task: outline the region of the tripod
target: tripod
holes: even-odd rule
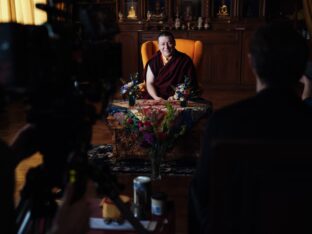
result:
[[[17,208],[17,222],[18,234],[23,234],[32,233],[36,234],[47,233],[51,226],[53,218],[57,210],[56,198],[57,198],[56,194],[51,193],[50,189],[49,183],[47,179],[41,166],[30,170],[27,175],[26,179],[26,183],[24,188],[21,194],[21,200]]]
[[[18,216],[17,218],[18,234],[43,234],[48,232],[51,228],[52,222],[57,210],[57,205],[55,200],[61,195],[51,192],[53,186],[50,180],[46,175],[43,167],[40,166],[31,170],[27,175],[26,184],[21,195],[21,201],[17,209]],[[146,234],[148,232],[142,225],[137,218],[135,218],[130,210],[121,200],[119,196],[119,186],[115,180],[115,177],[111,174],[106,166],[100,166],[93,164],[85,164],[76,162],[70,170],[75,170],[75,185],[74,183],[75,192],[73,198],[73,204],[76,200],[80,199],[85,190],[87,175],[98,184],[98,190],[99,194],[107,196],[112,200],[121,212],[124,218],[128,220],[139,234]]]

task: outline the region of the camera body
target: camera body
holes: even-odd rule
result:
[[[47,200],[53,199],[51,192],[54,187],[64,188],[69,169],[77,169],[77,193],[83,193],[85,174],[90,172],[86,154],[91,138],[93,122],[100,116],[95,111],[90,101],[102,102],[103,112],[110,97],[114,93],[115,85],[120,78],[121,46],[113,41],[112,31],[107,34],[97,32],[98,27],[92,17],[92,9],[84,9],[81,13],[81,23],[79,28],[72,20],[59,21],[51,21],[44,25],[38,26],[22,25],[14,23],[8,23],[0,24],[0,82],[6,93],[10,100],[20,98],[29,106],[27,113],[27,122],[33,126],[32,143],[43,156],[43,164],[29,174],[22,194],[21,203],[21,209],[40,211]],[[41,216],[46,212],[33,212]],[[108,22],[115,19],[106,18]],[[54,20],[58,17],[47,17]]]

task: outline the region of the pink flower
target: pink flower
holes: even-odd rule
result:
[[[138,127],[141,128],[143,127],[143,123],[140,121],[138,121]]]
[[[146,121],[145,120],[144,125],[146,128],[151,128],[152,126],[151,122],[150,121]]]
[[[128,124],[133,124],[134,122],[132,118],[128,118],[127,121]]]
[[[145,108],[141,109],[141,112],[144,116],[148,116],[152,113],[151,112],[150,108],[146,107],[147,108],[143,107]]]
[[[154,136],[152,133],[146,132],[143,134],[143,138],[145,142],[151,145],[154,144],[155,141]]]
[[[130,132],[136,134],[135,139],[133,135],[129,135],[134,141],[137,140],[140,144],[140,146],[151,149],[152,150],[156,147],[160,146],[165,149],[172,146],[172,142],[177,138],[177,131],[180,131],[177,125],[179,120],[179,112],[175,109],[175,105],[179,106],[179,102],[174,103],[168,103],[167,108],[155,106],[149,106],[146,108],[138,109],[143,119],[139,120],[140,119],[135,120],[128,116],[125,122],[128,126]],[[189,90],[186,90],[185,93],[189,93]],[[184,95],[181,93],[182,97]]]

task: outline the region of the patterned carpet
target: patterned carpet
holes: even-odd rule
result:
[[[97,164],[105,164],[109,166],[112,172],[117,174],[120,173],[149,174],[151,173],[151,169],[149,160],[141,159],[133,159],[135,158],[127,159],[118,159],[117,161],[113,154],[113,146],[108,144],[106,145],[95,145],[88,153],[89,160],[91,160]],[[193,158],[186,159],[184,158],[182,159],[167,161],[161,163],[161,175],[172,175],[191,176],[194,174],[196,166],[196,160]]]

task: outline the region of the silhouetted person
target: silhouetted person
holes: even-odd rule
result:
[[[221,140],[255,140],[259,139],[270,140],[308,140],[312,139],[312,114],[310,109],[305,105],[297,94],[295,89],[300,79],[304,73],[308,56],[308,48],[306,42],[289,23],[278,23],[267,24],[258,29],[255,33],[252,39],[249,54],[249,58],[252,69],[256,77],[256,85],[257,93],[255,96],[228,106],[215,112],[210,119],[205,130],[202,145],[203,147],[197,170],[190,187],[189,219],[190,223],[190,233],[209,233],[210,228],[209,205],[208,197],[209,193],[209,178],[208,165],[213,157],[212,152],[212,145],[214,141]]]

